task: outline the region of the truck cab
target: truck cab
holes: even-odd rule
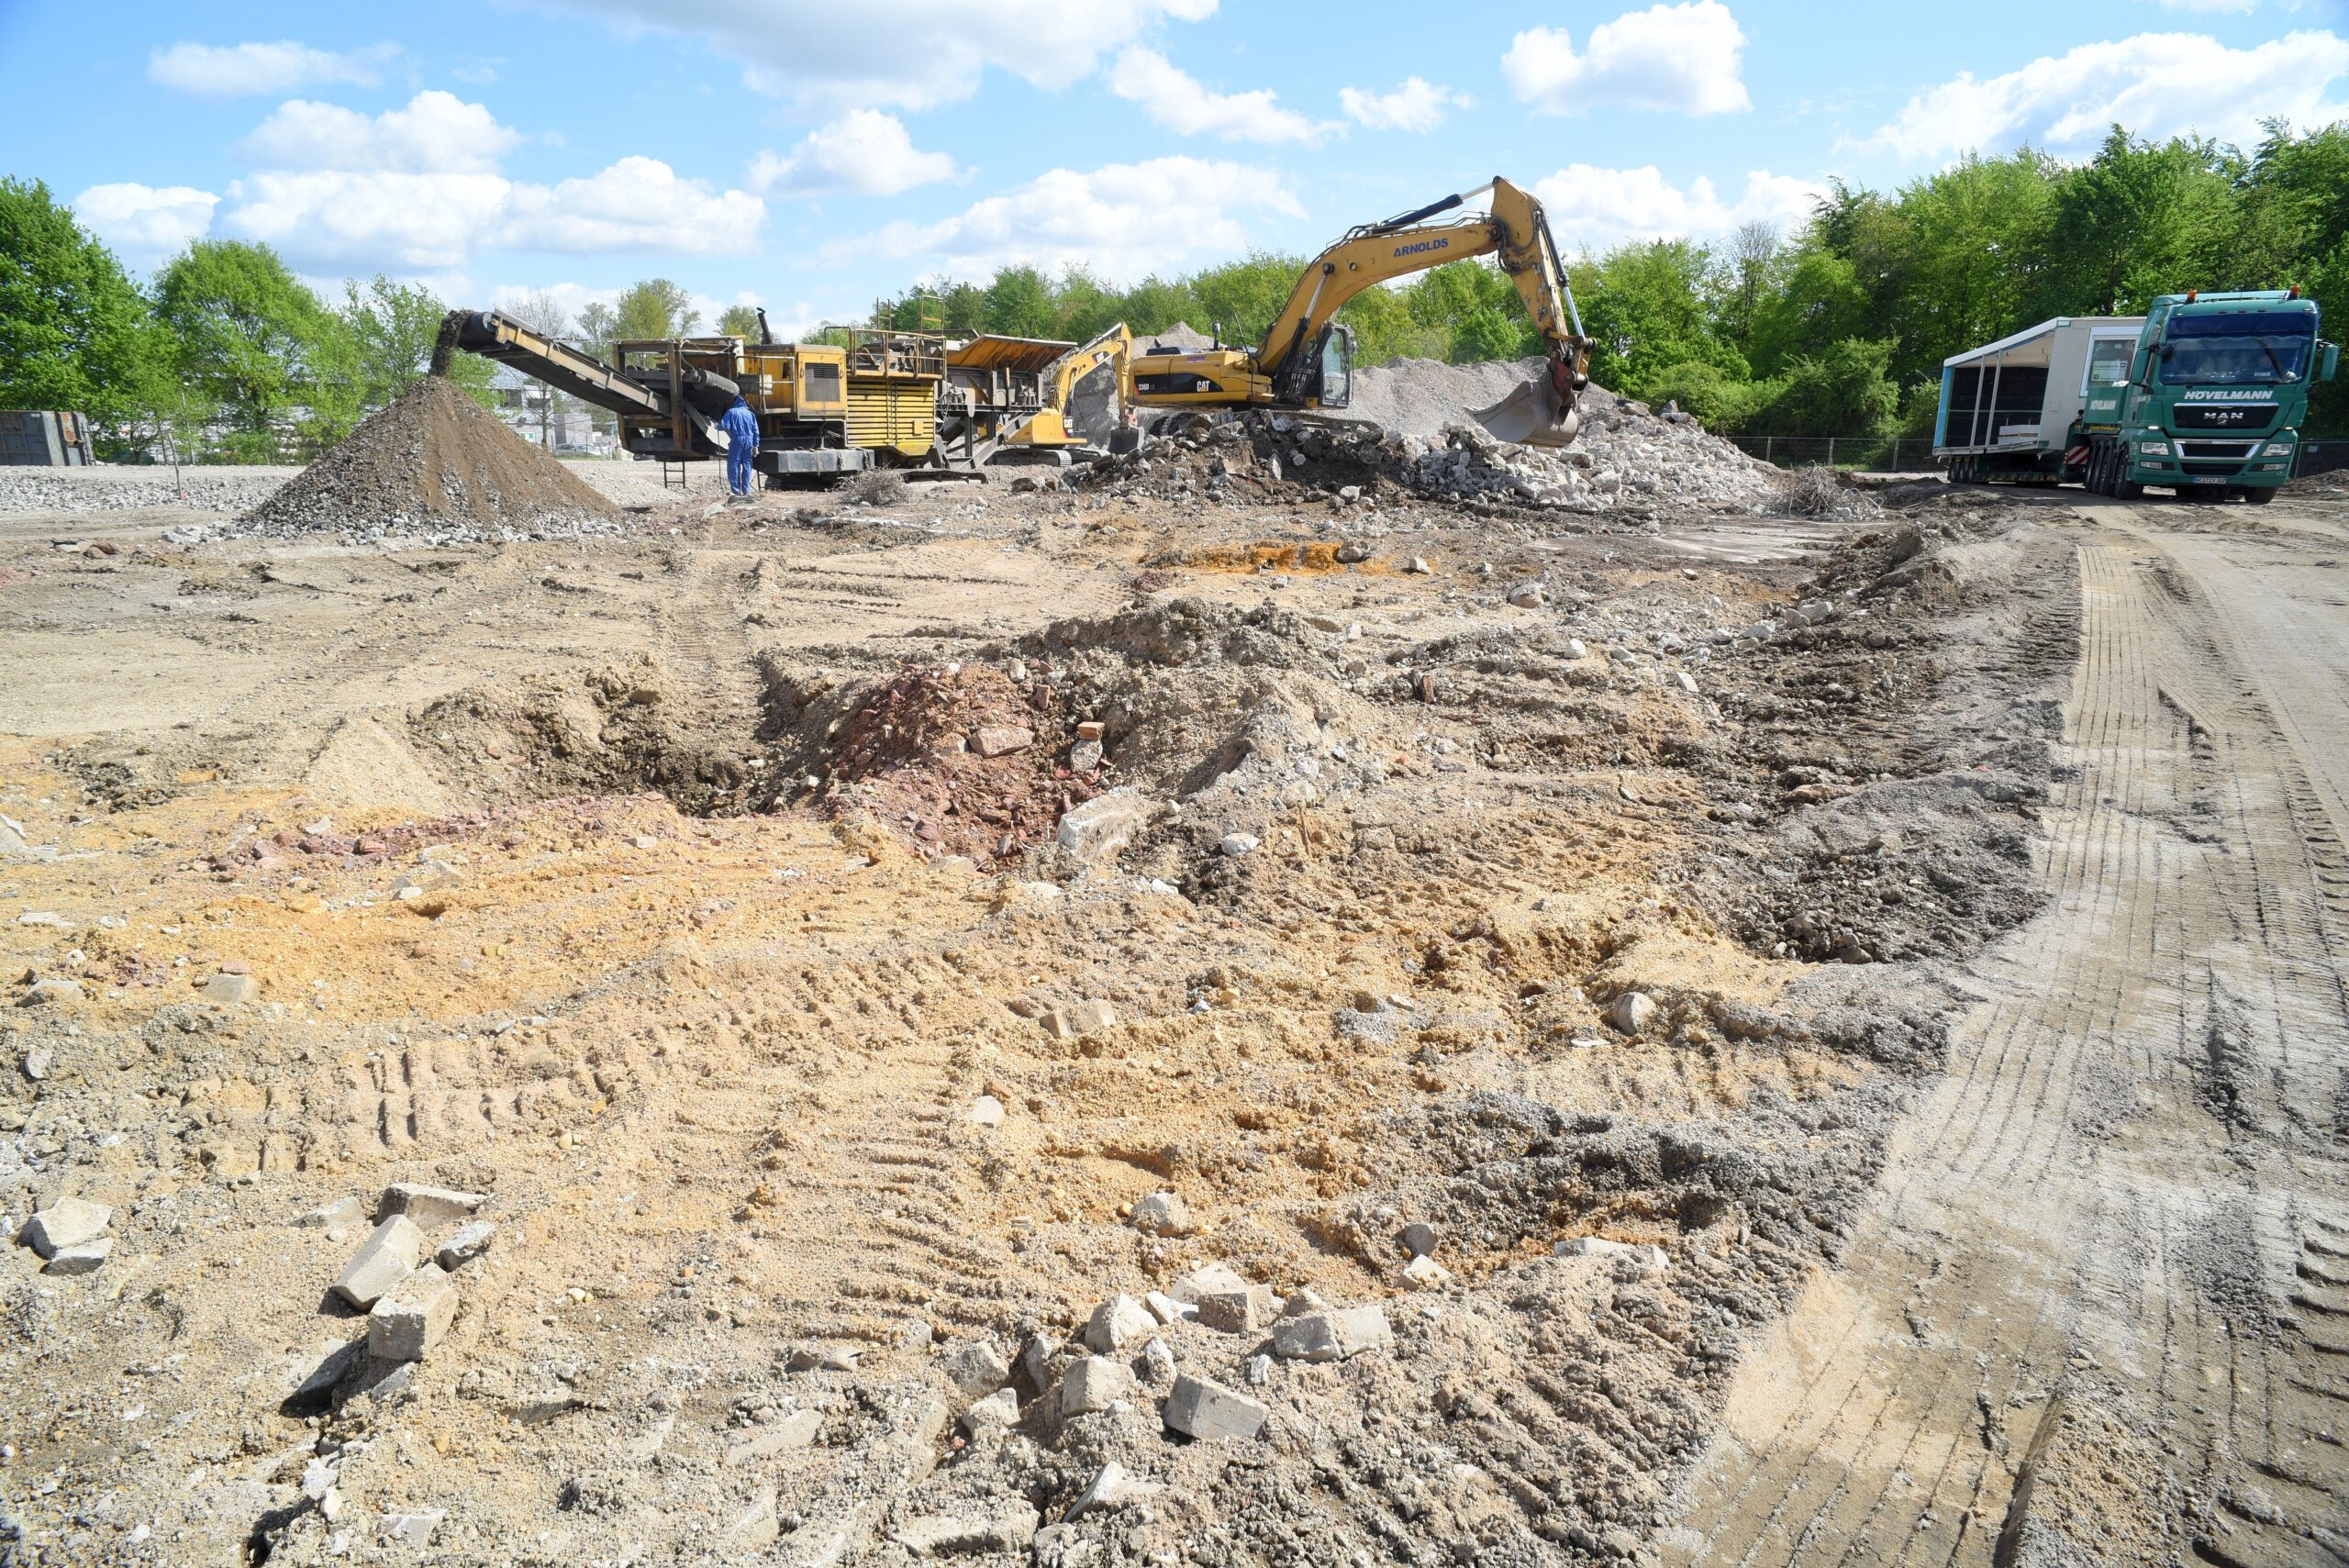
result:
[[[2236,497],[2265,503],[2290,478],[2311,386],[2336,375],[2339,348],[2320,339],[2318,306],[2296,290],[2163,295],[2153,301],[2123,367],[2116,345],[2093,366],[2078,432],[2087,450],[2082,479],[2099,494],[2132,497],[2151,486],[2201,498]]]

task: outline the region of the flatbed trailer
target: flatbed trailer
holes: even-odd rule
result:
[[[2143,317],[2057,317],[1944,361],[1933,452],[1959,481],[2048,484],[2080,480],[2089,452],[2083,438],[2093,428],[2091,404],[2106,405],[2096,415],[2109,419],[2114,401],[2105,389],[2126,381],[2132,352],[2146,322]]]

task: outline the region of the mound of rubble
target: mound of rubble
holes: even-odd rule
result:
[[[1141,451],[1091,464],[1080,483],[1133,498],[1197,497],[1227,504],[1295,504],[1298,489],[1347,501],[1409,497],[1456,504],[1529,506],[1588,515],[1643,518],[1664,509],[1698,506],[1753,512],[1774,510],[1779,493],[1780,472],[1706,432],[1687,415],[1653,413],[1639,403],[1606,398],[1597,403],[1575,446],[1553,451],[1503,442],[1472,423],[1454,421],[1434,437],[1389,432],[1379,426],[1252,412],[1222,423],[1180,425]]]
[[[618,532],[622,516],[613,505],[548,453],[520,439],[442,376],[426,376],[253,510],[244,519],[248,531],[281,538],[337,531],[373,539],[392,536],[424,536],[434,542],[468,542]]]

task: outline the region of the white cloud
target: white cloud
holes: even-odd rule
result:
[[[234,235],[277,248],[297,265],[411,272],[464,266],[505,213],[515,186],[495,173],[433,173],[381,171],[293,170],[257,172],[231,183],[222,227]]]
[[[1748,110],[1752,106],[1740,73],[1744,35],[1728,7],[1715,0],[1691,0],[1626,14],[1593,28],[1586,50],[1577,54],[1567,29],[1539,27],[1517,34],[1501,62],[1503,74],[1519,99],[1554,114],[1574,114],[1600,105],[1619,105],[1700,116]]]
[[[650,250],[688,254],[735,254],[751,248],[764,217],[764,203],[741,190],[718,191],[651,158],[626,157],[592,175],[543,185],[511,180],[499,170],[505,155],[525,139],[482,106],[440,91],[424,91],[404,106],[373,117],[337,106],[293,99],[273,111],[237,149],[260,167],[228,185],[222,230],[278,248],[297,267],[417,272],[464,268],[486,246],[585,253]]]
[[[252,164],[278,170],[398,171],[415,172],[483,172],[494,171],[522,135],[500,124],[484,105],[465,103],[448,92],[429,90],[417,94],[406,106],[373,117],[337,106],[296,99],[283,104],[236,148]]]
[[[1092,73],[1101,60],[1163,19],[1197,21],[1215,13],[1217,0],[994,0],[977,8],[962,0],[864,0],[851,6],[833,0],[703,0],[681,21],[678,7],[661,0],[555,0],[572,10],[602,16],[629,33],[661,32],[700,37],[725,61],[751,61],[742,78],[753,90],[843,108],[852,106],[924,108],[970,97],[988,68],[1003,70],[1040,88],[1058,91]]]
[[[1382,95],[1349,86],[1340,89],[1341,105],[1349,118],[1370,128],[1422,132],[1432,130],[1443,122],[1448,107],[1465,105],[1465,99],[1413,74],[1393,92]]]
[[[950,153],[918,150],[904,125],[893,115],[872,109],[855,109],[808,134],[786,156],[763,150],[752,162],[750,178],[753,190],[799,195],[842,193],[893,195],[923,184],[953,178],[960,172]]]
[[[1982,80],[1966,72],[1912,98],[1895,118],[1860,146],[1920,161],[1975,150],[1995,150],[2025,139],[2047,151],[2075,153],[2089,150],[2119,122],[2140,136],[2159,139],[2188,131],[2247,145],[2261,138],[2263,120],[2280,117],[2304,128],[2329,123],[2349,113],[2349,106],[2328,89],[2349,70],[2349,41],[2328,31],[2303,31],[2245,50],[2232,49],[2203,34],[2151,34],[2079,46],[2063,55],[2040,58],[2015,71]]]
[[[1685,189],[1675,185],[1653,166],[1618,170],[1576,163],[1536,183],[1532,189],[1548,211],[1558,243],[1569,250],[1599,251],[1627,240],[1717,237],[1750,221],[1769,222],[1788,232],[1809,219],[1815,201],[1828,193],[1823,185],[1763,171],[1749,172],[1743,193],[1732,203],[1722,200],[1709,178],[1697,177]]]
[[[398,52],[395,45],[382,44],[340,55],[287,40],[215,46],[184,40],[150,52],[147,76],[160,84],[209,95],[236,95],[281,92],[309,83],[340,83],[373,87],[381,81],[382,66]]]
[[[184,185],[158,188],[133,183],[98,184],[83,191],[72,204],[81,224],[135,265],[161,261],[208,233],[219,195]]]
[[[751,248],[765,213],[763,201],[740,190],[715,191],[705,182],[679,177],[667,162],[630,155],[590,177],[565,180],[552,186],[517,185],[512,188],[511,215],[495,242],[517,248],[582,253],[629,250],[708,255],[741,253]]]
[[[1252,238],[1242,218],[1268,213],[1301,217],[1303,210],[1277,173],[1252,165],[1175,156],[1081,172],[1059,168],[1011,191],[979,202],[959,214],[929,225],[902,221],[826,248],[833,260],[885,258],[910,263],[915,272],[978,276],[1008,263],[1029,262],[1051,269],[1078,262],[1112,280],[1128,281],[1197,259],[1242,252]]]
[[[1317,123],[1301,114],[1278,107],[1275,92],[1263,89],[1230,95],[1214,93],[1154,50],[1138,46],[1126,49],[1117,60],[1108,83],[1116,96],[1139,104],[1154,123],[1185,135],[1213,135],[1222,139],[1318,144],[1333,126]]]

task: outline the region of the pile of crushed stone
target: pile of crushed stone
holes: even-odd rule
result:
[[[365,538],[424,536],[433,542],[473,542],[621,532],[625,524],[618,509],[546,451],[523,440],[443,377],[426,376],[246,516],[244,531],[281,538],[334,531]]]
[[[1475,409],[1488,407],[1525,385],[1546,379],[1546,361],[1538,356],[1519,360],[1455,364],[1426,359],[1397,357],[1379,366],[1357,369],[1349,405],[1340,417],[1372,423],[1397,435],[1434,437]],[[1605,389],[1591,387],[1581,401],[1586,418],[1594,410],[1610,408],[1618,400]]]
[[[1587,401],[1585,430],[1573,447],[1556,450],[1504,443],[1455,410],[1454,420],[1432,437],[1389,431],[1375,424],[1251,412],[1223,422],[1169,423],[1166,433],[1141,451],[1092,463],[1078,483],[1124,498],[1197,497],[1227,504],[1295,504],[1300,486],[1308,496],[1333,494],[1344,501],[1414,498],[1456,504],[1524,506],[1638,521],[1692,506],[1754,512],[1777,511],[1782,473],[1703,430],[1691,417],[1598,394]]]

